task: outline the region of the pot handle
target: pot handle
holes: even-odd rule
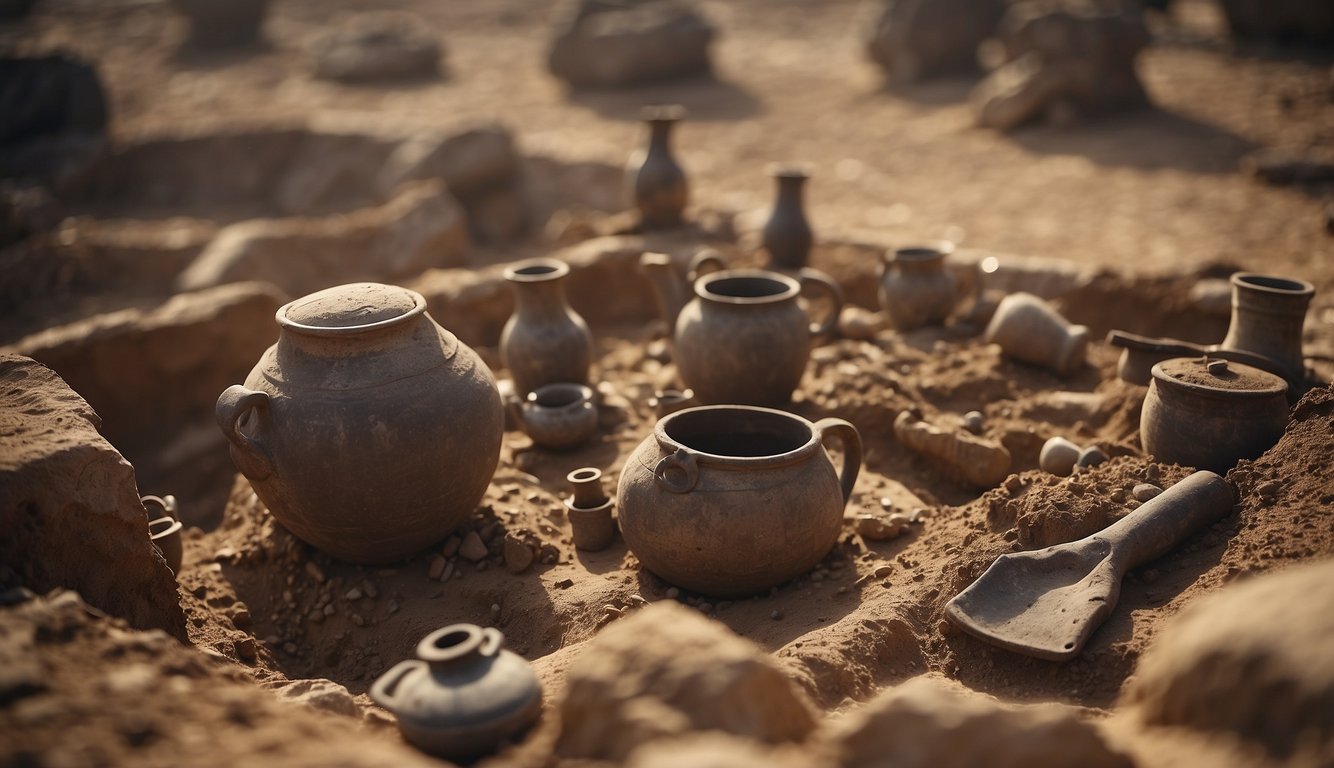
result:
[[[687,270],[687,281],[691,286],[699,277],[727,269],[727,265],[718,253],[712,249],[702,249],[692,259]]]
[[[492,627],[483,629],[482,636],[482,641],[477,652],[482,656],[488,657],[497,655],[501,649],[503,642],[504,636],[502,632],[496,628]]]
[[[690,492],[698,482],[699,469],[696,455],[680,447],[676,452],[661,459],[654,468],[654,478],[658,485],[671,493],[682,494]],[[673,480],[669,474],[673,470],[677,470],[685,476],[679,481]]]
[[[376,680],[368,691],[369,696],[380,706],[393,711],[397,708],[396,692],[398,686],[406,675],[418,667],[426,667],[427,663],[417,659],[408,659],[400,662]]]
[[[273,474],[273,462],[268,448],[259,437],[248,437],[240,431],[239,422],[253,408],[261,427],[269,415],[270,401],[268,393],[248,389],[241,385],[232,385],[220,395],[215,408],[215,416],[219,426],[233,447],[232,455],[242,473],[249,479],[259,481]]]
[[[828,293],[832,302],[832,307],[829,315],[823,322],[811,324],[810,331],[813,336],[821,336],[831,333],[836,326],[844,301],[843,292],[837,283],[830,277],[824,273],[811,268],[802,268],[798,274],[799,279],[803,288],[814,285]]]
[[[859,433],[851,423],[839,418],[825,418],[815,423],[814,428],[823,444],[832,436],[841,442],[843,450],[843,466],[839,477],[844,505],[849,501],[862,465],[862,444]]]

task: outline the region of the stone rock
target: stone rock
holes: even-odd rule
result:
[[[192,291],[238,281],[265,281],[296,297],[339,284],[361,281],[391,281],[418,274],[430,268],[461,264],[470,247],[464,211],[439,182],[425,182],[408,186],[383,206],[325,218],[264,219],[245,221],[223,228],[177,280],[179,290]]]
[[[361,712],[355,700],[346,687],[328,679],[315,678],[309,679],[286,680],[266,686],[281,698],[308,706],[315,710],[352,717],[360,717]]]
[[[476,531],[470,531],[464,538],[459,550],[459,556],[474,562],[480,561],[487,557],[488,553],[487,547]]]
[[[998,32],[1006,61],[973,90],[972,98],[980,125],[1007,132],[1042,115],[1061,121],[1146,105],[1147,98],[1134,68],[1135,57],[1150,38],[1139,10],[1110,10],[1089,0],[1024,0],[1009,6]]]
[[[718,731],[772,744],[803,740],[816,727],[812,708],[772,658],[754,644],[732,634],[724,626],[672,601],[659,601],[614,622],[589,642],[568,669],[565,695],[559,705],[561,730],[555,747],[558,756],[622,762],[635,749],[654,740],[699,731]]]
[[[319,34],[311,41],[308,51],[316,78],[349,82],[432,77],[439,74],[442,47],[437,36],[427,31],[431,28],[424,20],[409,13],[363,13],[347,18],[336,27]]]
[[[1334,559],[1297,565],[1232,585],[1189,604],[1157,632],[1153,644],[1144,652],[1121,703],[1137,706],[1140,717],[1145,724],[1179,726],[1211,734],[1231,735],[1257,747],[1287,765],[1326,764],[1334,749],[1334,653],[1329,653],[1334,630],[1334,592],[1328,587],[1334,576]]]
[[[854,520],[854,530],[865,539],[872,541],[888,541],[899,537],[903,532],[905,525],[902,521],[886,521],[872,515],[858,515]]]
[[[807,750],[788,745],[774,747],[749,740],[717,733],[705,733],[678,740],[660,740],[651,742],[631,754],[626,764],[627,768],[822,768],[833,768]]]
[[[400,142],[384,162],[375,180],[375,185],[386,198],[407,181],[441,179],[451,193],[466,205],[479,196],[511,184],[520,170],[520,158],[509,130],[497,123],[484,123],[467,127],[445,136],[434,134],[412,137]]]
[[[838,329],[841,336],[850,339],[868,341],[875,339],[877,334],[888,327],[888,321],[883,312],[875,312],[854,306],[845,306],[840,313],[838,321]]]
[[[1149,501],[1162,493],[1163,489],[1156,485],[1148,483],[1137,483],[1132,490],[1132,498],[1142,503]]]
[[[1221,5],[1230,28],[1235,36],[1285,43],[1300,42],[1334,44],[1334,6],[1326,2],[1312,2],[1308,0],[1221,0]]]
[[[984,765],[993,768],[1024,768],[1035,765],[1067,765],[1085,768],[1133,768],[1132,760],[1110,749],[1093,725],[1078,718],[1072,711],[1058,705],[1010,706],[938,678],[918,677],[887,691],[828,725],[824,737],[841,768],[875,768],[892,765],[896,768],[967,768]]]
[[[528,569],[534,559],[534,553],[533,548],[521,538],[510,533],[505,536],[503,547],[503,554],[507,570],[512,573],[518,574]]]
[[[1076,467],[1083,468],[1094,467],[1106,462],[1109,458],[1108,454],[1099,447],[1095,445],[1086,447],[1081,450],[1075,463]]]
[[[96,430],[101,421],[91,407],[50,369],[26,357],[6,353],[0,356],[0,431],[5,445],[0,454],[0,552],[0,589],[22,586],[41,594],[59,586],[80,591],[89,603],[140,628],[158,628],[185,640],[185,618],[179,603],[175,578],[149,539],[147,512],[140,501],[133,467]]]
[[[884,5],[867,41],[869,57],[885,70],[893,83],[912,83],[939,74],[974,71],[978,68],[977,47],[993,35],[1005,12],[1006,0],[888,0]]]
[[[978,411],[969,411],[962,416],[962,426],[968,431],[976,435],[982,434],[985,429],[985,415]]]
[[[618,87],[703,74],[710,71],[709,46],[715,34],[714,28],[692,5],[682,0],[569,0],[559,11],[548,55],[548,69],[552,74],[573,86]]]
[[[1055,475],[1064,477],[1069,476],[1082,453],[1081,447],[1065,438],[1057,435],[1045,441],[1039,455],[1039,467],[1044,471]]]
[[[242,47],[254,44],[258,40],[268,7],[268,0],[173,0],[174,7],[186,16],[190,24],[190,34],[186,45],[201,49],[218,49]]]

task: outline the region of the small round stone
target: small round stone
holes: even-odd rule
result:
[[[1138,483],[1133,488],[1131,494],[1134,499],[1142,503],[1150,500],[1162,493],[1162,489],[1159,486],[1148,483]]]
[[[974,434],[981,434],[985,425],[984,415],[980,412],[975,410],[967,412],[963,415],[962,420],[963,427],[968,431]]]
[[[1109,457],[1103,450],[1096,446],[1089,446],[1080,452],[1076,461],[1075,466],[1080,467],[1092,467],[1097,466],[1107,461]]]
[[[1039,459],[1039,465],[1042,470],[1062,477],[1070,475],[1081,454],[1081,449],[1074,443],[1062,437],[1057,436],[1047,440],[1040,452]]]

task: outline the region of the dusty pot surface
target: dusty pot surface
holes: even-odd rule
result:
[[[804,165],[774,165],[769,169],[777,184],[777,196],[770,216],[762,230],[762,245],[769,255],[769,267],[776,270],[795,271],[806,267],[814,239],[814,234],[805,214],[802,196],[805,183],[810,177],[809,167]]]
[[[781,273],[754,269],[716,271],[695,281],[695,297],[677,317],[674,340],[674,357],[682,379],[701,403],[728,404],[785,405],[802,378],[809,356],[813,337],[827,333],[835,325],[842,303],[842,292],[830,277],[809,268],[800,271],[800,281]],[[804,285],[817,286],[830,295],[833,305],[830,315],[818,324],[811,323],[798,298]]]
[[[676,227],[683,223],[683,214],[689,198],[689,190],[685,173],[674,157],[670,144],[672,129],[685,115],[685,109],[678,105],[665,105],[644,108],[641,117],[649,129],[649,144],[641,164],[632,159],[628,171],[631,176],[634,202],[640,212],[644,226],[651,229]]]
[[[563,281],[569,273],[569,266],[562,261],[551,259],[532,259],[506,269],[503,276],[514,288],[516,303],[515,310],[503,329],[500,341],[500,354],[514,382],[516,392],[522,394],[534,391],[543,385],[563,382],[588,385],[593,351],[591,334],[583,318],[569,306],[564,292]]]
[[[943,241],[932,245],[897,248],[885,255],[879,291],[880,304],[896,328],[904,331],[928,325],[942,325],[953,311],[956,298],[956,279],[945,267],[945,259],[953,250],[953,244]]]
[[[425,752],[451,760],[466,760],[493,752],[501,743],[524,732],[540,716],[542,693],[537,677],[523,658],[502,648],[503,636],[499,630],[468,624],[455,624],[433,631],[417,645],[417,659],[402,661],[378,678],[368,692],[374,701],[395,714],[404,739]]]
[[[476,353],[430,319],[420,294],[394,286],[362,282],[323,290],[279,308],[280,339],[260,359],[243,386],[233,385],[219,397],[215,416],[231,444],[231,458],[278,521],[299,538],[341,559],[361,563],[384,563],[403,559],[444,537],[471,514],[496,471],[502,434],[503,410],[494,377]]]
[[[525,433],[539,446],[556,450],[562,450],[572,448],[584,442],[596,432],[598,424],[598,412],[593,402],[594,394],[591,388],[582,384],[564,383],[555,383],[542,386],[527,395],[526,399],[517,405],[516,419]]]
[[[1140,433],[1143,448],[1160,461],[1225,473],[1241,459],[1254,459],[1274,445],[1283,435],[1288,417],[1285,381],[1276,375],[1239,363],[1203,358],[1176,358],[1155,364],[1141,414]]]
[[[1275,361],[1285,369],[1287,378],[1304,379],[1305,363],[1302,347],[1302,332],[1306,313],[1314,294],[1314,285],[1305,281],[1275,276],[1244,272],[1233,274],[1230,279],[1232,287],[1232,313],[1228,333],[1220,346],[1226,350],[1238,350],[1257,354]]]
[[[694,407],[662,418],[625,464],[619,482],[617,503],[622,536],[644,567],[679,587],[718,597],[739,597],[762,591],[806,572],[824,557],[839,537],[844,509],[861,467],[861,440],[855,428],[845,420],[829,418],[812,423],[796,415],[772,409],[731,405]],[[844,455],[842,473],[837,473],[822,444],[831,437],[839,441]]]

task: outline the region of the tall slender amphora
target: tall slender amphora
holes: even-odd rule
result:
[[[516,304],[515,310],[503,330],[500,343],[500,353],[514,383],[516,392],[523,396],[546,384],[563,383],[588,384],[593,351],[591,334],[584,320],[568,305],[562,281],[570,272],[568,264],[554,259],[532,259],[505,270],[504,276],[513,286]]]
[[[1228,333],[1221,345],[1223,349],[1247,351],[1267,357],[1278,363],[1299,380],[1305,378],[1305,362],[1302,350],[1302,331],[1307,309],[1314,294],[1314,286],[1306,281],[1269,275],[1242,272],[1233,274],[1230,279],[1233,291],[1231,320]]]
[[[803,208],[803,190],[810,173],[809,167],[804,165],[775,165],[770,167],[770,172],[776,181],[777,194],[773,210],[762,232],[762,245],[769,255],[769,268],[784,271],[797,271],[807,266],[814,237]]]
[[[672,154],[670,143],[673,126],[684,117],[685,109],[678,105],[646,107],[640,115],[649,128],[649,144],[642,163],[627,170],[633,174],[632,186],[635,205],[640,211],[644,227],[650,229],[680,227],[689,195],[688,184],[684,171]],[[636,165],[633,157],[630,165]]]

